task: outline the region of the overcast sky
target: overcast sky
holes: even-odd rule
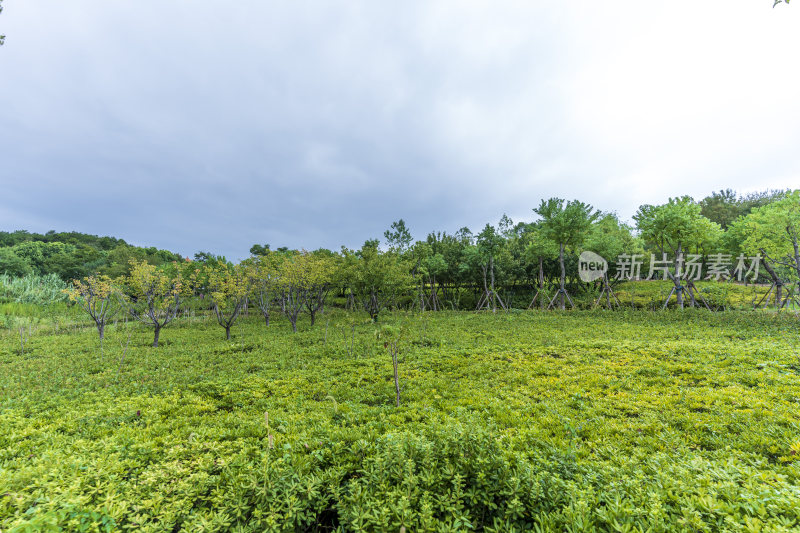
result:
[[[531,209],[548,196],[576,198],[629,219],[641,203],[663,203],[671,196],[689,194],[698,199],[717,189],[800,188],[800,5],[772,5],[772,0],[574,1],[283,1],[5,0],[0,26],[7,43],[0,50],[0,230],[73,231],[121,237],[134,244],[159,246],[190,256],[199,249],[242,259],[254,243],[303,248],[359,246],[365,239],[379,237],[392,221],[404,217],[416,239],[434,230],[478,229],[506,213],[516,221],[533,219]]]

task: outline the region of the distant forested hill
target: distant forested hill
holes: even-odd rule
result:
[[[12,232],[0,231],[0,274],[7,274],[11,276],[21,276],[31,273],[41,275],[53,273],[65,280],[82,277],[97,272],[107,274],[113,277],[126,274],[131,260],[143,260],[156,265],[183,259],[181,255],[152,247],[145,248],[130,245],[121,239],[107,236],[102,237],[76,232],[60,232],[50,231],[45,234],[31,233],[23,229]]]

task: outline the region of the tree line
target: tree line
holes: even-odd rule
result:
[[[53,274],[66,281],[98,273],[114,277],[128,275],[131,261],[145,261],[150,264],[158,266],[184,259],[180,254],[158,249],[154,247],[139,247],[127,244],[124,240],[112,237],[102,237],[76,232],[60,232],[50,231],[44,234],[33,233],[23,230],[10,232],[0,231],[0,274],[6,274],[13,277],[21,277],[28,274],[43,275]]]
[[[742,282],[771,282],[779,287],[800,281],[800,191],[774,191],[742,198],[724,190],[698,202],[687,196],[672,198],[662,205],[642,205],[634,215],[635,227],[622,223],[615,214],[602,212],[578,200],[550,198],[532,210],[537,220],[516,223],[504,215],[497,225],[488,224],[476,235],[465,227],[452,234],[432,231],[424,240],[414,240],[402,218],[385,231],[383,247],[378,239],[368,240],[358,249],[304,251],[253,245],[250,257],[238,263],[201,251],[193,261],[173,261],[155,265],[143,259],[131,259],[126,273],[115,278],[101,272],[75,280],[69,296],[95,320],[101,339],[106,322],[117,312],[125,312],[153,328],[155,346],[162,328],[172,322],[189,302],[213,313],[228,339],[234,322],[248,309],[259,310],[267,327],[274,312],[286,316],[295,332],[299,317],[307,314],[312,324],[328,304],[365,312],[376,322],[382,310],[401,307],[435,311],[445,309],[484,309],[493,311],[531,306],[565,309],[571,302],[570,291],[588,287],[576,277],[577,253],[586,248],[608,258],[641,256],[644,273],[655,256],[660,264],[660,276],[673,282],[678,305],[696,304],[686,256],[701,258],[712,256],[758,256],[764,267],[757,275],[751,267]],[[619,276],[614,263],[602,281],[606,285]],[[718,279],[732,279],[731,268],[727,273],[711,272]]]

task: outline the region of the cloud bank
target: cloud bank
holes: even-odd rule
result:
[[[800,14],[796,7],[749,0],[657,4],[577,1],[568,3],[411,1],[396,5],[365,1],[284,3],[245,1],[228,4],[183,0],[155,3],[90,0],[75,5],[49,0],[6,3],[0,26],[7,39],[0,51],[0,229],[71,230],[122,237],[132,243],[154,245],[190,255],[201,249],[241,259],[253,243],[309,248],[358,246],[367,238],[379,237],[394,219],[405,218],[417,239],[434,229],[479,228],[504,214],[528,221],[541,197],[579,198],[628,219],[641,203],[662,203],[670,196],[689,194],[699,198],[723,187],[745,191],[800,186],[800,71],[794,67],[800,47]]]

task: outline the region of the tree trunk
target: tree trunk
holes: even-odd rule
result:
[[[154,347],[158,347],[159,337],[161,326],[155,326],[154,331],[154,340],[152,346]]]
[[[560,267],[560,284],[559,305],[561,310],[565,310],[565,279],[564,250],[564,245],[562,242],[560,245],[559,257]]]
[[[290,315],[290,320],[293,332],[296,333],[297,331],[297,327],[296,325],[297,321],[297,317],[291,317]]]
[[[543,258],[539,257],[539,271],[538,276],[539,286],[538,290],[540,295],[544,288]],[[540,308],[544,309],[546,306],[546,304],[544,296],[540,296],[539,300],[540,304]]]
[[[393,359],[394,377],[396,392],[396,406],[400,408],[400,391],[398,369],[398,365],[397,354],[394,348],[392,353]]]
[[[266,327],[269,327],[270,323],[270,318],[269,313],[264,313],[265,323]]]
[[[316,310],[310,310],[311,326],[312,326],[315,324],[315,320]]]
[[[226,340],[230,340],[231,338],[230,329],[231,331],[231,326],[227,326],[225,327],[226,335]]]
[[[780,307],[782,300],[782,293],[783,283],[775,271],[769,263],[766,258],[767,254],[763,248],[760,249],[762,255],[764,255],[763,264],[770,276],[773,284],[776,290],[776,307]],[[769,304],[769,301],[768,297],[765,306]]]
[[[102,323],[97,323],[97,327],[99,335],[100,340],[102,341],[104,338],[104,331],[105,323],[104,323],[100,322]]]
[[[490,256],[490,273],[491,287],[492,309],[493,313],[496,313],[496,308],[495,285],[495,281],[493,261],[493,256]]]
[[[679,242],[677,247],[675,269],[675,275],[674,282],[677,288],[676,292],[677,304],[680,309],[684,309],[683,295],[683,291],[681,277],[682,274],[679,270],[678,263],[681,257],[682,253],[682,243]]]
[[[787,233],[789,233],[791,241],[793,246],[794,256],[794,265],[797,276],[800,278],[800,243],[799,243],[796,235],[791,233],[791,228],[787,226]]]

